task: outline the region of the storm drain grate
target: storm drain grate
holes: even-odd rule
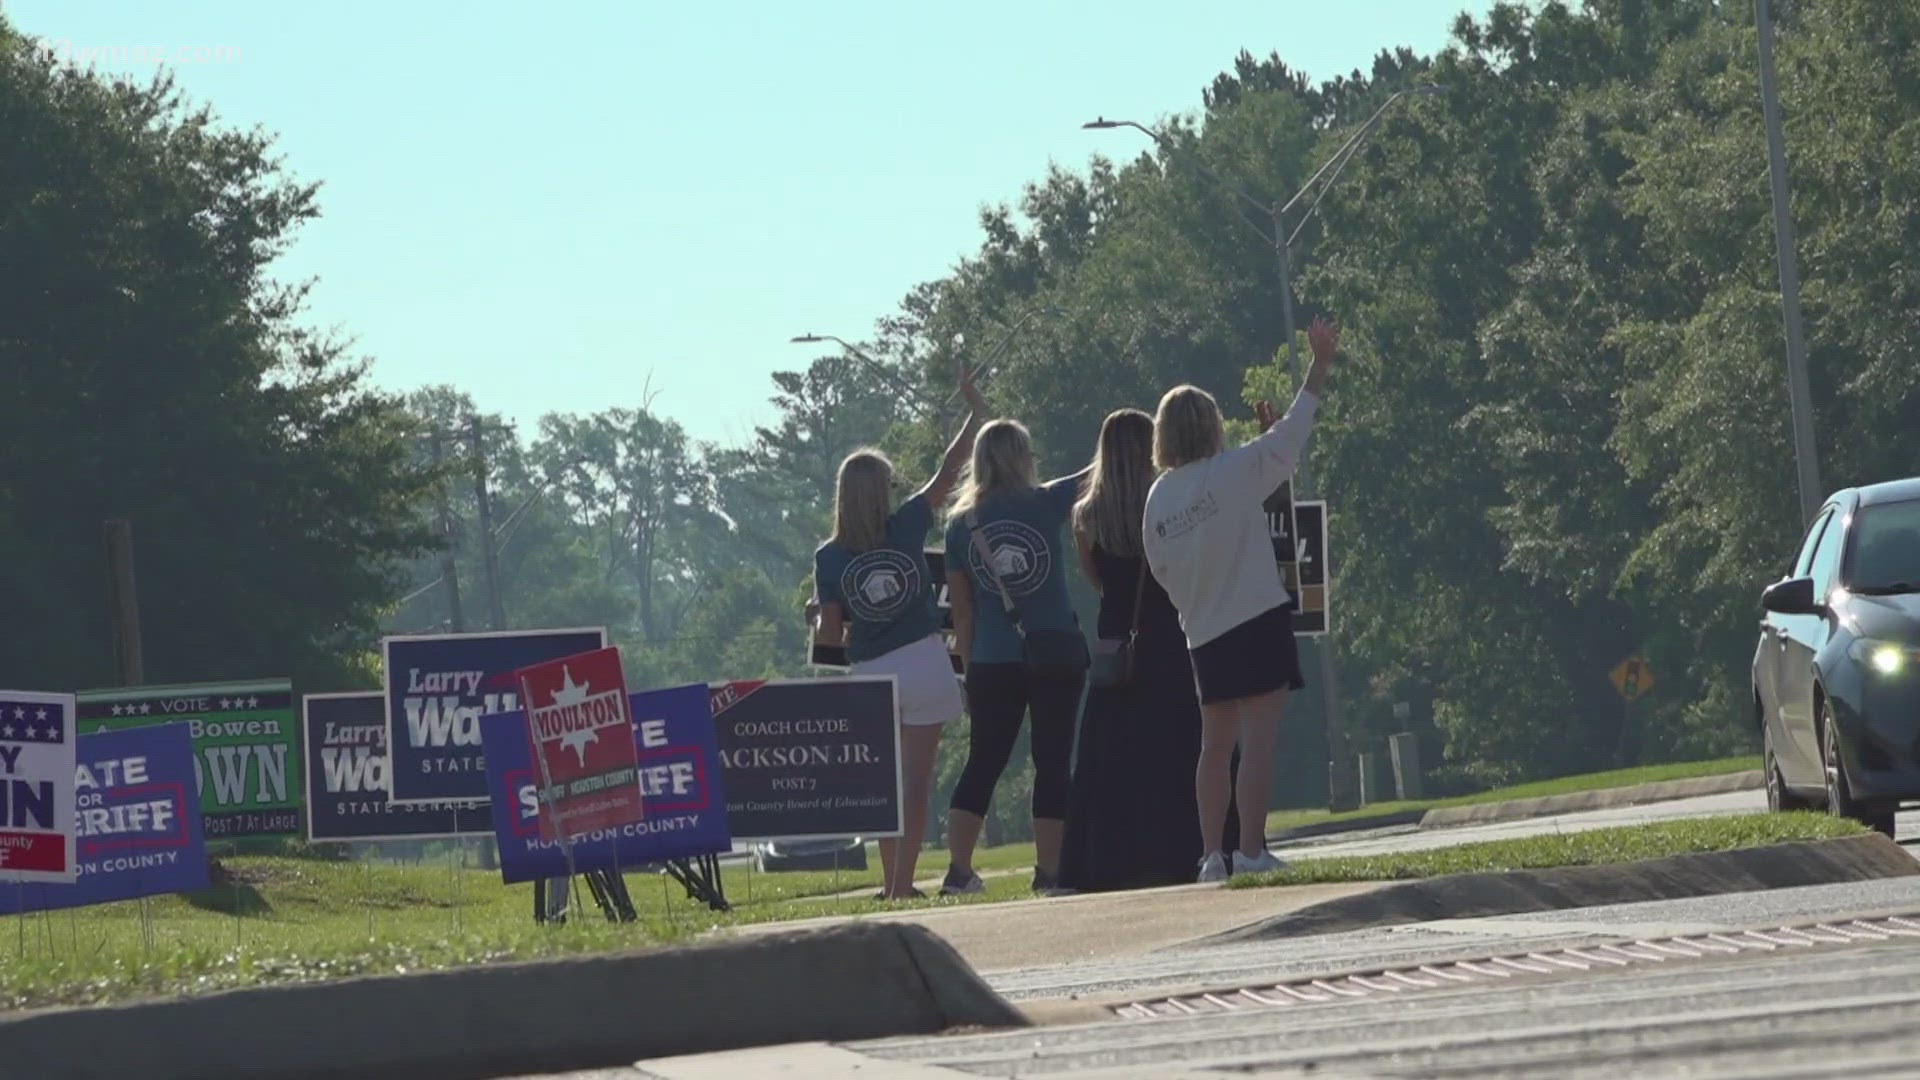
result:
[[[1469,984],[1481,984],[1746,953],[1761,953],[1920,938],[1920,914],[1839,922],[1825,922],[1769,929],[1637,940],[1388,969],[1215,992],[1150,999],[1113,1007],[1113,1014],[1120,1019],[1143,1020],[1356,1000]]]

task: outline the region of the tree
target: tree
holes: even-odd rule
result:
[[[343,343],[299,324],[306,286],[276,283],[269,268],[300,225],[318,213],[315,187],[283,175],[266,134],[225,129],[207,109],[190,106],[165,77],[139,86],[68,68],[0,20],[0,138],[11,149],[0,161],[0,258],[10,287],[0,293],[0,517],[10,526],[0,537],[0,683],[60,690],[112,681],[100,529],[107,516],[133,521],[149,682],[288,674],[316,689],[362,682],[381,607],[395,594],[398,566],[432,542],[415,508],[427,477],[407,461],[406,424],[396,401],[368,390]]]

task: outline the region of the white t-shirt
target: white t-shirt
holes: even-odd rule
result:
[[[1164,473],[1151,487],[1144,509],[1145,552],[1154,578],[1163,585],[1177,609],[1190,647],[1196,648],[1266,612],[1291,602],[1276,562],[1264,501],[1293,473],[1313,425],[1319,399],[1302,390],[1285,415],[1266,432],[1246,444]]]

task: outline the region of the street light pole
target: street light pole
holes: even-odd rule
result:
[[[1813,426],[1811,395],[1801,310],[1795,234],[1791,214],[1788,169],[1785,153],[1774,60],[1774,31],[1770,0],[1755,0],[1758,41],[1759,76],[1768,151],[1771,189],[1782,300],[1792,432],[1795,454],[1799,499],[1804,525],[1811,523],[1823,500]]]
[[[1156,130],[1133,121],[1109,121],[1102,117],[1082,125],[1089,129],[1130,127],[1145,133],[1170,154],[1179,154],[1197,166],[1209,179],[1270,218],[1270,231],[1259,227],[1235,206],[1235,213],[1274,248],[1289,376],[1295,387],[1302,385],[1291,285],[1291,246],[1383,115],[1407,93],[1429,95],[1440,91],[1436,86],[1424,85],[1392,94],[1303,185],[1287,203],[1265,203],[1217,173]],[[1328,748],[1328,807],[1335,812],[1357,808],[1359,796],[1345,726],[1329,625],[1316,649],[1324,702]],[[1285,214],[1317,185],[1321,187],[1293,232],[1286,229]],[[1305,497],[1311,489],[1304,453],[1292,480],[1294,498]]]

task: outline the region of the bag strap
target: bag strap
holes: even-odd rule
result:
[[[979,555],[1003,602],[1004,610],[1017,629],[1021,626],[1017,606],[997,572],[992,561],[992,554],[978,528],[976,510],[969,509],[966,518],[974,551]]]
[[[1137,638],[1144,601],[1144,587],[1148,574],[1148,564],[1144,552],[1140,555],[1140,566],[1137,578],[1132,623],[1129,634],[1129,640]]]

